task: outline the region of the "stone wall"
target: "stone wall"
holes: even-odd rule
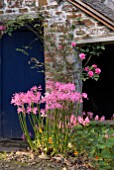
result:
[[[45,4],[49,4],[44,7],[44,15],[47,16],[46,21],[48,27],[45,27],[45,35],[51,34],[50,35],[51,38],[52,36],[52,39],[56,39],[56,43],[61,44],[63,40],[64,30],[64,28],[69,27],[73,24],[74,26],[75,24],[75,30],[73,31],[75,39],[76,42],[80,44],[84,43],[95,43],[100,42],[113,41],[114,43],[114,32],[112,31],[108,28],[98,21],[97,21],[83,12],[82,11],[66,1],[66,0],[63,1],[58,5],[56,1],[52,0],[47,0],[49,1]],[[52,61],[50,59],[50,55],[46,50],[45,52],[45,59],[46,63],[50,63],[50,65],[53,65]],[[75,64],[75,69],[79,68],[80,71],[81,69],[81,64],[77,57],[75,61],[76,63],[77,61],[78,65]],[[80,82],[77,82],[78,86],[80,83],[81,85],[81,80],[79,80],[80,75],[78,74],[75,76]],[[49,75],[47,70],[46,75],[46,77],[51,76]],[[53,55],[55,55],[57,59],[58,58],[57,53]],[[51,32],[50,34],[50,30],[51,28]],[[47,43],[46,40],[45,43]],[[80,89],[80,88],[81,87],[77,88]],[[70,31],[69,29],[68,32]]]
[[[79,42],[85,43],[86,42],[105,41],[107,40],[108,42],[108,38],[113,37],[112,40],[113,42],[114,40],[114,32],[109,29],[101,23],[98,21],[87,15],[79,9],[67,2],[66,1],[66,0],[61,2],[58,7],[56,1],[52,0],[47,0],[49,1],[47,6],[45,6],[45,12],[48,17],[47,22],[48,20],[48,25],[53,28],[54,32],[56,29],[56,34],[62,34],[63,27],[67,24],[72,24],[76,25],[76,28],[74,32],[75,37],[77,41],[80,40]],[[105,40],[103,39],[104,37],[105,39]],[[87,41],[84,41],[85,40]]]
[[[2,18],[4,16],[10,17],[10,15],[13,16],[20,14],[33,14],[33,15],[37,12],[38,8],[38,6],[44,6],[44,13],[47,18],[46,20],[47,20],[50,27],[53,27],[53,30],[58,32],[62,32],[63,26],[65,26],[66,22],[71,24],[72,23],[76,25],[76,28],[74,32],[76,40],[77,39],[83,40],[81,39],[87,39],[91,41],[92,42],[97,36],[97,40],[104,37],[105,37],[106,40],[106,37],[114,36],[114,32],[113,32],[109,29],[99,22],[90,17],[80,10],[69,3],[65,0],[61,1],[62,2],[58,5],[57,1],[60,1],[58,0],[13,0],[0,0],[0,18]],[[80,23],[80,19],[82,20]]]

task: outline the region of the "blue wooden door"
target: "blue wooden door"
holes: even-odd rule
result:
[[[28,30],[22,30],[24,31],[20,31],[14,32],[12,36],[10,37],[7,35],[3,36],[3,37],[0,41],[0,137],[5,138],[19,138],[22,134],[19,123],[17,114],[16,107],[10,104],[12,95],[16,92],[19,92],[26,91],[35,85],[42,85],[44,88],[44,74],[39,72],[38,73],[36,69],[31,69],[29,64],[28,66],[28,60],[32,57],[40,58],[41,63],[42,62],[44,61],[43,54],[43,50],[42,43],[38,40],[34,41],[33,45],[32,43],[32,48],[29,52],[29,56],[26,56],[22,53],[17,51],[16,48],[21,48],[22,46],[26,46],[35,39],[35,35],[31,32]]]

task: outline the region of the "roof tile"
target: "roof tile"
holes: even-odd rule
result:
[[[97,0],[83,0],[81,1],[85,3],[94,9],[102,14],[112,21],[114,22],[114,8],[113,10],[110,6],[106,5],[109,4],[105,2],[107,1]]]

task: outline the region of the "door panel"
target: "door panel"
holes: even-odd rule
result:
[[[26,91],[34,85],[42,85],[44,88],[44,74],[42,73],[38,73],[35,69],[31,69],[29,64],[28,66],[28,60],[32,57],[40,58],[40,61],[44,62],[43,61],[43,50],[42,45],[40,41],[34,41],[33,45],[31,50],[29,50],[29,56],[27,56],[20,52],[16,51],[16,48],[22,48],[22,46],[26,46],[35,39],[35,35],[32,32],[28,31],[24,31],[22,32],[18,31],[13,34],[12,37],[6,36],[4,36],[1,42],[2,50],[1,54],[2,53],[1,57],[2,61],[2,71],[1,84],[1,88],[2,94],[0,103],[2,103],[2,116],[1,120],[2,128],[2,137],[7,138],[18,138],[22,135],[21,132],[17,114],[16,107],[10,104],[12,95],[16,92],[19,92]]]
[[[1,48],[1,40],[0,43],[0,100],[2,97],[2,92],[1,83],[2,73],[2,69],[1,56],[2,53]],[[1,119],[2,121],[2,116],[1,112],[2,108],[2,103],[0,101],[0,138],[2,135],[2,122]]]

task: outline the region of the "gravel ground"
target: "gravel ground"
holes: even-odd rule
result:
[[[82,161],[75,158],[64,159],[59,156],[53,157],[48,159],[48,157],[45,158],[45,155],[43,156],[44,158],[39,158],[39,156],[34,156],[34,154],[27,152],[27,153],[25,152],[17,151],[4,156],[4,158],[0,160],[0,170],[14,170],[12,169],[19,170],[17,169],[22,170],[94,170],[94,168],[93,168],[89,165],[87,161]],[[29,157],[28,155],[29,153]]]
[[[63,163],[51,162],[49,162],[44,160],[40,160],[40,162],[34,163],[33,161],[33,164],[29,164],[13,161],[9,162],[5,161],[1,160],[3,161],[0,161],[0,170],[95,170],[92,168],[88,168],[84,166],[80,165],[81,166],[77,165],[79,166],[76,165],[70,166]]]
[[[88,158],[81,158],[83,157],[78,158],[74,157],[70,157],[66,159],[61,156],[62,155],[57,155],[53,157],[50,158],[50,157],[44,154],[38,155],[34,154],[29,150],[24,149],[28,147],[27,144],[21,141],[7,140],[1,140],[0,143],[0,170],[95,170],[89,165],[89,161]]]

